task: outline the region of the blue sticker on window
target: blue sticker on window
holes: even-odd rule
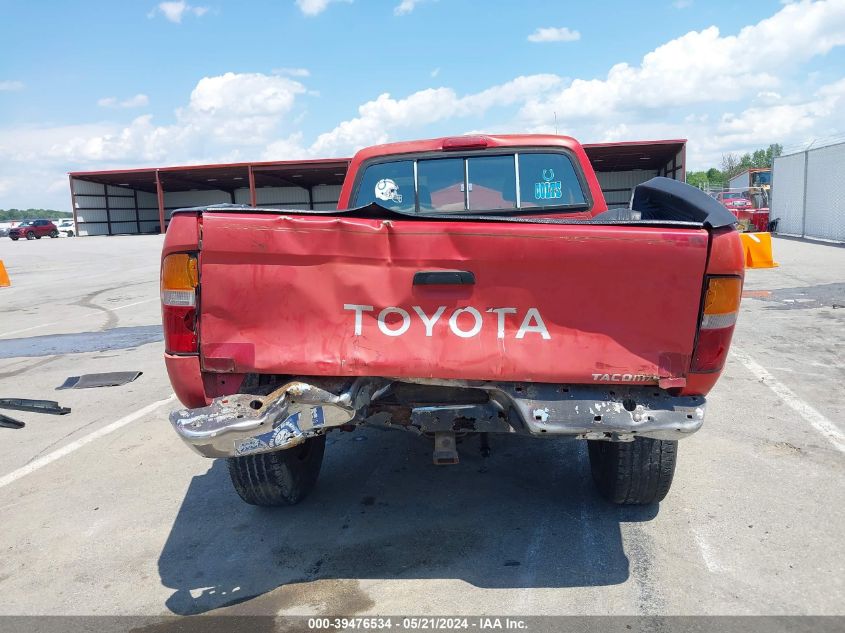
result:
[[[541,200],[562,198],[562,185],[561,181],[554,181],[554,169],[544,169],[542,173],[543,182],[535,182],[535,199]]]

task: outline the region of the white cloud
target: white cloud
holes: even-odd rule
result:
[[[395,7],[393,11],[395,15],[399,16],[407,14],[413,11],[415,7],[419,0],[402,0],[400,4]]]
[[[310,17],[316,16],[326,10],[331,3],[336,2],[352,2],[352,0],[296,0],[296,4],[303,14]]]
[[[445,86],[400,95],[380,94],[358,107],[354,115],[309,137],[297,128],[306,112],[302,100],[311,94],[298,72],[234,73],[202,78],[168,122],[160,123],[147,114],[123,123],[105,122],[83,125],[0,128],[0,206],[41,206],[49,202],[33,199],[33,193],[50,198],[41,183],[56,182],[67,170],[112,168],[129,166],[335,156],[348,155],[363,146],[404,138],[461,133],[469,129],[506,132],[552,132],[556,112],[559,131],[587,142],[688,137],[688,168],[696,169],[717,164],[721,153],[749,151],[776,142],[788,145],[843,132],[845,104],[845,72],[834,67],[840,79],[819,87],[820,77],[807,76],[805,63],[845,44],[845,3],[838,0],[786,4],[773,16],[728,36],[713,27],[684,35],[656,47],[637,63],[616,64],[600,77],[564,78],[554,75],[526,75],[467,95]],[[60,190],[57,205],[67,196]]]
[[[840,0],[788,4],[773,16],[740,30],[738,35],[722,36],[716,26],[685,34],[660,46],[645,55],[639,65],[615,64],[603,79],[577,79],[556,93],[531,100],[522,110],[523,119],[530,124],[542,125],[556,113],[561,121],[594,120],[616,120],[621,113],[641,112],[691,104],[738,101],[762,90],[776,89],[780,83],[779,76],[813,57],[825,54],[834,47],[845,44],[845,4]]]
[[[186,105],[176,110],[174,123],[158,126],[150,115],[137,116],[128,125],[100,124],[36,128],[19,127],[0,129],[0,157],[24,165],[34,161],[40,164],[62,164],[62,171],[90,168],[104,164],[113,165],[144,164],[162,162],[203,162],[213,159],[222,161],[248,147],[255,156],[278,134],[281,124],[294,106],[296,97],[306,91],[302,84],[290,78],[252,73],[241,74],[227,73],[223,75],[202,78],[195,86]]]
[[[7,91],[18,91],[23,90],[24,86],[23,82],[15,80],[2,80],[0,83],[0,92]]]
[[[292,77],[298,77],[305,78],[310,76],[310,72],[307,68],[283,67],[271,70],[273,74],[284,75]]]
[[[430,72],[430,77],[435,78],[440,74],[440,67],[437,67]]]
[[[519,77],[513,80],[461,98],[450,88],[427,89],[416,92],[403,99],[393,99],[387,92],[358,108],[358,117],[342,122],[330,131],[319,135],[309,151],[316,156],[347,155],[364,146],[387,142],[394,131],[417,128],[432,123],[454,118],[474,116],[479,117],[490,108],[507,106],[523,102],[531,95],[538,94],[555,87],[560,80],[556,75],[534,75]]]
[[[168,20],[174,23],[181,23],[184,16],[188,15],[192,15],[196,17],[201,17],[209,11],[209,8],[204,6],[193,6],[189,4],[184,0],[169,1],[161,2],[152,9],[148,15],[151,18],[160,13]]]
[[[568,42],[580,40],[581,36],[579,31],[570,29],[567,27],[541,27],[527,37],[528,41],[536,43],[553,42]]]
[[[261,160],[289,160],[304,159],[313,157],[310,151],[303,145],[303,135],[300,133],[294,133],[286,137],[278,139],[268,144],[261,155]]]
[[[795,102],[782,102],[749,107],[737,115],[730,113],[724,114],[716,126],[715,130],[722,143],[732,146],[745,147],[753,146],[758,139],[787,139],[791,142],[809,132],[816,134],[829,135],[834,133],[835,127],[825,130],[824,122],[833,123],[832,119],[845,108],[845,78],[822,87],[809,98]]]
[[[149,103],[149,99],[147,95],[139,93],[134,96],[121,101],[115,97],[108,97],[102,98],[97,101],[97,105],[101,107],[112,108],[116,107],[123,108],[134,108],[147,106]]]
[[[673,7],[680,10],[688,8],[693,5],[693,0],[675,0],[671,3]]]
[[[420,4],[426,0],[403,0],[396,6],[395,6],[393,11],[394,15],[399,16],[405,15],[410,13]]]

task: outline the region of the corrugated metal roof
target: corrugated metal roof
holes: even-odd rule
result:
[[[166,191],[183,191],[213,189],[231,192],[248,186],[249,171],[252,170],[257,188],[275,186],[296,186],[308,188],[320,185],[342,185],[351,158],[329,158],[311,160],[252,162],[155,167],[128,169],[71,172],[70,177],[85,181],[125,187],[141,191],[156,192],[156,174]],[[643,169],[663,169],[685,148],[686,139],[635,141],[587,144],[583,146],[595,170],[599,172],[625,171]]]

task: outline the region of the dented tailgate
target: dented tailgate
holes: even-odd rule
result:
[[[639,226],[522,224],[493,222],[392,220],[213,212],[203,214],[200,260],[200,346],[205,371],[307,375],[362,375],[396,377],[577,383],[602,382],[654,382],[684,377],[694,344],[709,237],[704,229]],[[467,273],[427,279],[416,274],[443,271]]]

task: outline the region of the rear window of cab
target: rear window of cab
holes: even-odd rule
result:
[[[371,164],[366,167],[358,185],[354,203],[356,207],[374,203],[396,211],[427,213],[460,213],[486,211],[511,211],[531,209],[582,210],[588,206],[583,187],[571,159],[567,154],[547,152],[518,152],[507,154],[487,154],[462,157],[446,156],[412,158]]]

